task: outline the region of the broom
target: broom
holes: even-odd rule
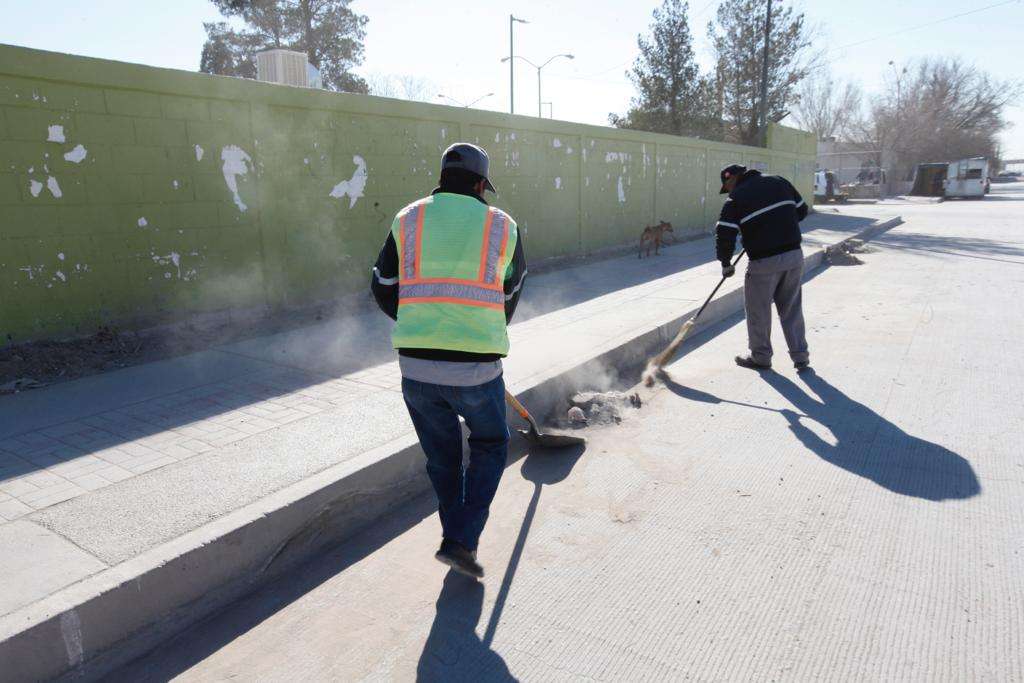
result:
[[[649,360],[642,377],[645,386],[650,387],[654,385],[657,373],[669,362],[714,296],[727,278],[723,276],[719,282],[694,316],[684,323],[673,340],[661,353]],[[746,252],[742,249],[740,253],[732,263],[734,268]]]

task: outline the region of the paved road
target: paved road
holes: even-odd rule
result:
[[[645,393],[645,404],[619,426],[592,430],[585,453],[531,454],[507,470],[480,552],[489,574],[481,584],[447,574],[431,557],[440,530],[426,498],[380,522],[374,529],[201,625],[121,673],[133,679],[224,680],[468,680],[811,679],[1024,679],[1024,451],[1020,444],[1024,422],[1024,315],[1024,194],[1000,193],[983,201],[901,207],[906,223],[874,242],[862,265],[828,268],[804,288],[814,374],[799,376],[778,356],[777,372],[760,374],[734,367],[731,358],[746,346],[742,320],[732,320],[704,334],[670,370],[673,381]]]

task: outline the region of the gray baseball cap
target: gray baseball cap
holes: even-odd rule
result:
[[[469,143],[459,142],[448,147],[442,156],[441,167],[442,171],[449,168],[466,170],[481,176],[484,180],[486,189],[496,194],[498,192],[488,178],[489,160],[487,153],[480,147]]]

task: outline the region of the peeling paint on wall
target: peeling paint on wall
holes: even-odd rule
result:
[[[556,189],[561,189],[562,181],[560,177],[556,177],[554,181]]]
[[[557,148],[561,148],[562,144],[560,140],[561,139],[555,138],[552,143],[552,146],[557,149]]]
[[[204,153],[203,149],[200,145],[196,144],[194,147],[196,160],[201,161],[203,157]]]
[[[222,170],[226,185],[232,193],[234,201],[239,210],[243,212],[247,210],[247,206],[241,199],[238,189],[237,177],[246,175],[248,171],[248,163],[251,163],[251,158],[245,151],[233,144],[222,148],[221,158],[223,162]]]
[[[43,187],[42,183],[36,180],[30,180],[30,184],[29,188],[30,194],[34,197],[38,197],[41,192]]]
[[[65,135],[63,125],[50,125],[48,128],[48,136],[47,141],[52,142],[65,143]]]
[[[180,254],[177,252],[172,251],[167,256],[153,255],[151,256],[152,260],[159,265],[164,266],[171,264],[177,269],[178,278],[181,279]],[[165,279],[169,279],[171,277],[170,273],[165,272]]]
[[[138,226],[138,227],[143,228],[147,226],[148,224],[147,219],[144,217],[140,217],[137,222]]]
[[[42,265],[34,266],[31,265],[19,268],[20,271],[27,273],[29,281],[34,280],[36,275],[41,275],[45,270],[45,266],[41,264]]]
[[[353,160],[357,167],[352,176],[349,180],[339,182],[330,192],[329,196],[335,198],[340,199],[344,196],[348,196],[350,200],[349,208],[353,208],[358,199],[362,197],[368,177],[366,163],[364,159],[358,155],[354,155]]]
[[[87,154],[87,150],[82,144],[78,144],[70,151],[64,154],[64,159],[70,162],[78,164],[86,158]]]
[[[56,198],[62,198],[62,191],[56,178],[52,176],[48,176],[47,181],[47,187],[52,195]]]
[[[626,201],[625,191],[624,190],[623,177],[619,176],[617,185],[618,201],[621,203],[625,203]]]

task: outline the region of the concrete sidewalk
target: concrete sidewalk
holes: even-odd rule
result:
[[[254,574],[239,583],[234,572],[260,558],[255,577],[268,576],[343,529],[354,530],[396,501],[422,490],[424,479],[399,388],[400,377],[388,341],[389,321],[374,313],[351,317],[0,399],[0,514],[8,521],[0,526],[0,652],[33,627],[36,660],[55,657],[46,633],[64,640],[58,650],[67,660],[33,670],[52,674],[87,661],[147,625],[118,619],[98,596],[114,594],[133,580],[165,623],[146,637],[155,639],[187,622],[197,612],[188,603],[219,585],[220,601],[245,592]],[[671,246],[659,257],[641,261],[631,255],[531,277],[511,334],[514,352],[505,366],[510,389],[535,397],[534,407],[551,408],[551,381],[576,373],[573,381],[601,389],[615,380],[612,372],[594,376],[599,360],[647,332],[647,346],[673,333],[681,315],[706,295],[718,277],[711,238]],[[806,220],[806,254],[871,228],[871,219],[823,214]],[[720,296],[735,299],[743,278],[733,278]],[[213,554],[213,542],[230,540]],[[404,453],[402,460],[384,458],[391,453]],[[640,357],[650,351],[638,343]]]

